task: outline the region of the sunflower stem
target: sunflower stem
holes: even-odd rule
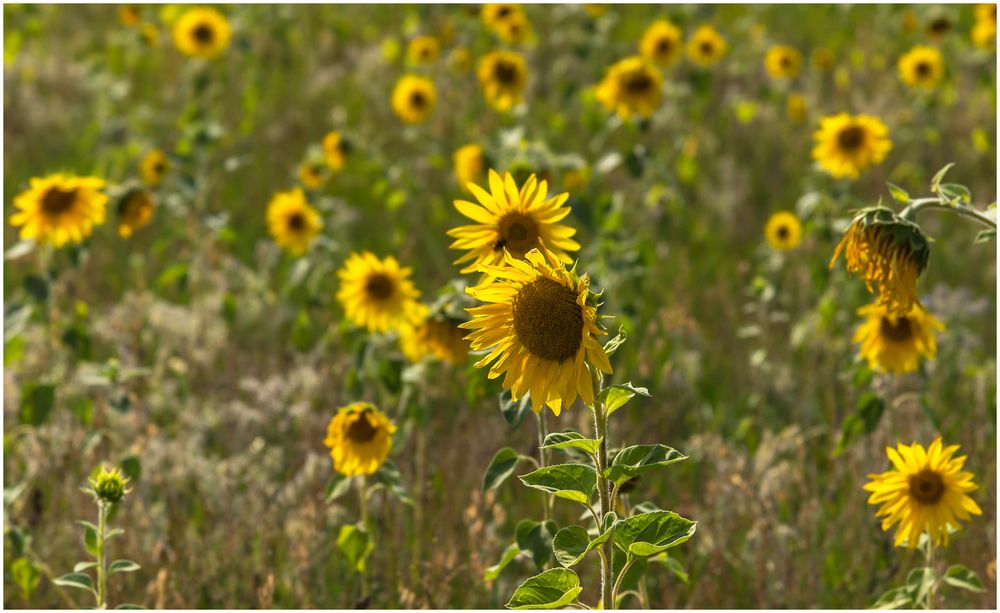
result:
[[[934,557],[934,543],[929,532],[925,554],[926,567],[933,573]],[[936,577],[927,591],[926,598],[924,604],[924,609],[928,610],[932,609],[934,594],[937,583]]]
[[[103,501],[98,501],[99,517],[96,542],[97,550],[97,564],[96,568],[97,580],[97,609],[106,609],[107,590],[106,587],[107,583],[106,562],[106,547],[105,538],[106,532],[107,504]]]
[[[603,377],[595,368],[591,370],[595,397],[595,401],[592,408],[595,420],[595,433],[600,442],[597,457],[597,484],[600,501],[600,521],[597,527],[599,532],[603,530],[607,515],[612,511],[611,493],[608,480],[603,474],[604,470],[607,465],[607,424],[608,418],[603,404],[599,399],[603,381]],[[602,605],[605,610],[614,609],[613,588],[613,552],[611,539],[607,539],[601,546],[602,556],[601,581]]]
[[[371,549],[374,550],[374,536],[369,528],[368,513],[368,491],[367,482],[365,476],[361,475],[357,477],[357,487],[359,498],[359,504],[360,522],[362,527],[367,534],[371,544]],[[369,591],[368,584],[367,564],[363,564],[360,571],[361,593],[361,601],[367,600]]]
[[[973,207],[969,206],[954,206],[943,202],[940,198],[932,197],[933,198],[918,199],[911,202],[899,215],[903,219],[915,223],[917,214],[924,210],[947,210],[978,222],[981,224],[993,229],[997,229],[997,222]]]
[[[538,429],[539,459],[539,468],[543,468],[547,466],[547,455],[546,451],[543,447],[545,439],[547,435],[546,412],[545,407],[536,414]],[[543,506],[543,521],[546,522],[550,519],[550,502],[551,496],[545,494],[542,496]]]

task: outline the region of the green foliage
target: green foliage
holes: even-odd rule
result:
[[[570,449],[578,449],[592,456],[597,453],[600,443],[600,439],[588,439],[583,437],[583,435],[573,431],[551,433],[546,436],[542,445],[542,449],[557,449],[561,450]]]
[[[942,578],[945,583],[956,588],[976,593],[982,593],[986,591],[985,587],[974,571],[962,565],[952,565],[946,571]]]
[[[22,596],[26,601],[30,599],[40,581],[41,574],[38,569],[29,559],[21,557],[16,559],[12,562],[10,567],[15,583],[21,591]]]
[[[505,447],[497,451],[486,470],[483,478],[482,491],[485,491],[497,488],[513,474],[519,461],[519,455],[516,451],[509,447]]]
[[[540,569],[544,568],[551,558],[552,554],[551,542],[558,526],[551,520],[542,522],[526,519],[518,523],[515,530],[515,539],[520,551],[530,554],[535,566]]]
[[[697,522],[686,519],[673,512],[667,511],[657,511],[633,516],[622,521],[614,530],[613,541],[617,547],[634,556],[647,557],[660,553],[685,542],[694,534]]]
[[[629,402],[634,397],[638,395],[650,397],[648,390],[643,387],[635,387],[630,383],[612,385],[604,388],[597,399],[604,404],[608,417]]]
[[[543,467],[518,478],[527,486],[547,492],[561,498],[578,502],[585,505],[589,504],[592,495],[597,483],[597,474],[593,467],[577,464],[563,464]]]
[[[562,568],[555,568],[529,578],[516,589],[506,606],[511,609],[554,609],[563,607],[573,602],[583,589],[580,585],[579,578],[573,571]]]
[[[627,481],[649,471],[687,459],[687,457],[674,449],[657,443],[656,445],[639,445],[631,446],[621,450],[615,457],[611,465],[604,472],[604,476],[617,485],[621,485]]]
[[[484,581],[488,582],[496,579],[500,574],[517,556],[522,550],[518,543],[511,543],[504,551],[499,562],[487,568],[484,573]]]
[[[49,419],[55,400],[55,385],[46,383],[33,383],[23,385],[19,413],[19,419],[21,423],[37,427],[43,424]]]
[[[608,515],[610,520],[606,529],[594,539],[590,540],[588,533],[584,528],[577,526],[569,526],[558,531],[552,541],[552,548],[557,561],[562,565],[567,568],[575,565],[582,561],[586,554],[598,547],[608,540],[611,536],[616,524],[616,518],[613,513]]]
[[[373,549],[373,543],[368,531],[364,527],[357,525],[345,525],[340,528],[337,540],[337,545],[353,570],[360,573],[365,570],[365,561]]]

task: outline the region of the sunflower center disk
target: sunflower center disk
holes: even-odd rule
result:
[[[504,62],[498,62],[495,66],[494,73],[496,80],[506,85],[510,85],[517,82],[518,73],[515,67],[511,64]]]
[[[288,225],[291,230],[297,232],[304,230],[306,225],[304,216],[300,213],[293,213],[288,219]]]
[[[561,362],[575,357],[582,344],[583,320],[582,307],[576,303],[576,293],[571,289],[553,280],[542,277],[522,287],[513,301],[513,314],[514,330],[522,344],[534,355],[543,359]]]
[[[359,418],[350,425],[347,430],[347,437],[352,441],[356,443],[365,443],[371,441],[375,436],[377,432],[376,428],[372,426],[366,414],[363,413]]]
[[[672,47],[672,42],[668,39],[661,39],[657,42],[656,49],[659,54],[665,54],[670,51]]]
[[[72,207],[76,199],[77,190],[73,189],[66,191],[53,187],[46,191],[42,199],[42,207],[45,213],[52,215],[57,215],[67,211]]]
[[[714,44],[708,41],[702,41],[699,46],[701,53],[705,55],[711,55],[714,49]]]
[[[426,103],[426,99],[423,93],[418,91],[419,92],[413,92],[410,97],[410,101],[412,106],[418,108],[423,108]]]
[[[499,225],[499,232],[502,239],[496,243],[496,250],[500,251],[505,247],[513,254],[522,257],[531,249],[537,246],[538,233],[535,221],[529,216],[519,213],[510,213],[501,218]]]
[[[925,470],[911,476],[909,480],[909,492],[912,497],[922,504],[934,504],[940,501],[944,494],[945,488],[943,480],[940,474],[931,470]]]
[[[212,42],[214,38],[214,31],[209,25],[202,24],[193,29],[193,36],[195,40],[202,44],[208,44]]]
[[[365,289],[367,294],[372,298],[376,300],[385,300],[392,296],[394,289],[394,282],[387,276],[380,273],[370,275],[366,282]]]
[[[851,126],[841,131],[838,136],[838,144],[844,149],[850,151],[857,149],[863,143],[865,135],[864,129],[858,126]]]
[[[790,234],[790,229],[786,226],[779,226],[777,229],[776,234],[778,238],[783,240],[788,238]]]
[[[628,76],[625,80],[624,87],[629,93],[636,94],[641,94],[647,92],[652,87],[653,83],[652,79],[645,73],[637,73]]]
[[[902,342],[911,339],[913,334],[911,321],[905,317],[900,317],[894,322],[887,318],[882,318],[880,326],[880,331],[882,336],[892,341]]]
[[[916,72],[919,76],[924,77],[928,76],[930,74],[931,70],[930,64],[925,62],[921,62],[916,65]]]

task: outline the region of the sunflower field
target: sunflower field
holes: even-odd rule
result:
[[[996,324],[996,5],[22,5],[4,6],[4,606],[11,608],[992,608],[996,606],[997,361]]]

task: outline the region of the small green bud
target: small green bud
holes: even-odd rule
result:
[[[94,477],[90,478],[90,484],[94,495],[96,499],[109,503],[116,503],[122,500],[127,493],[132,490],[126,488],[129,479],[125,476],[119,468],[114,468],[110,470],[102,466],[99,473]]]

